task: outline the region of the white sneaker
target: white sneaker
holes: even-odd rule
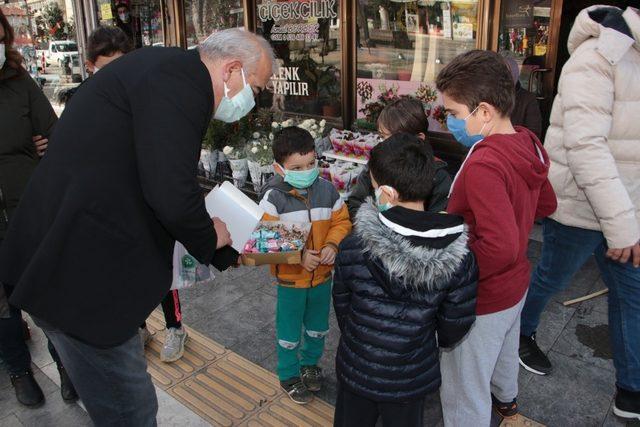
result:
[[[146,327],[139,329],[139,335],[144,349],[150,342],[152,340],[152,336],[150,332]]]
[[[184,328],[177,329],[175,328],[168,328],[165,337],[165,343],[161,351],[160,358],[162,362],[173,362],[178,360],[183,356],[185,344],[188,334]]]

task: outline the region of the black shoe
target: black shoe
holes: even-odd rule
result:
[[[61,387],[61,396],[65,402],[70,403],[77,401],[79,397],[73,385],[69,376],[64,367],[59,365],[58,370],[60,375]]]
[[[15,391],[17,400],[23,405],[27,407],[34,408],[42,405],[45,399],[42,391],[35,379],[31,370],[29,370],[22,373],[9,375]]]
[[[323,377],[321,368],[314,366],[301,366],[301,378],[305,386],[312,392],[318,392],[321,390]]]
[[[511,402],[500,402],[492,393],[492,402],[494,410],[504,419],[507,418],[512,418],[518,415],[518,409],[517,400],[515,399]]]
[[[289,380],[280,382],[281,387],[287,394],[291,399],[294,402],[301,405],[305,405],[309,403],[313,400],[314,396],[308,389],[304,384],[300,378],[294,378]]]
[[[633,392],[618,388],[613,408],[613,411],[616,416],[626,419],[633,419],[640,420],[640,392]]]
[[[547,375],[552,372],[553,368],[549,359],[539,347],[536,342],[536,335],[529,336],[520,335],[519,356],[519,362],[521,366],[531,373],[539,375]]]

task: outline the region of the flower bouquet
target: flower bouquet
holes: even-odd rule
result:
[[[267,134],[259,132],[253,132],[252,138],[247,147],[248,164],[249,172],[255,191],[259,192],[264,184],[268,175],[273,174],[273,159],[272,142],[274,138],[274,133]]]

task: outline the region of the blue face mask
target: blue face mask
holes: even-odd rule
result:
[[[466,122],[469,117],[474,114],[478,107],[475,108],[466,118],[462,119],[455,118],[453,114],[449,114],[447,118],[447,127],[457,141],[461,144],[468,148],[470,148],[485,137],[481,134],[486,124],[484,124],[479,134],[473,135],[469,135],[466,129]]]
[[[284,181],[289,184],[295,188],[300,189],[305,189],[310,187],[316,181],[319,176],[319,170],[317,166],[309,170],[297,171],[286,170],[285,168],[278,164],[284,173]]]
[[[214,115],[215,119],[228,123],[233,123],[238,121],[248,114],[255,106],[255,100],[253,91],[250,85],[246,81],[243,69],[241,69],[244,86],[242,90],[232,98],[228,97],[229,90],[225,81],[224,85],[225,95],[221,101]]]
[[[389,202],[383,204],[381,201],[382,191],[382,185],[375,190],[375,192],[376,206],[380,212],[384,212],[392,208],[394,206]]]

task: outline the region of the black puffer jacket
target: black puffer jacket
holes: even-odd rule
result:
[[[477,269],[474,257],[468,247],[468,235],[461,218],[457,216],[413,211],[397,206],[381,215],[371,203],[365,203],[358,212],[353,234],[343,241],[336,261],[333,294],[334,306],[342,334],[336,358],[337,376],[342,385],[357,394],[369,399],[382,402],[401,402],[420,398],[437,390],[441,382],[438,347],[450,347],[462,339],[474,322],[477,285]],[[410,236],[403,236],[395,229]]]

